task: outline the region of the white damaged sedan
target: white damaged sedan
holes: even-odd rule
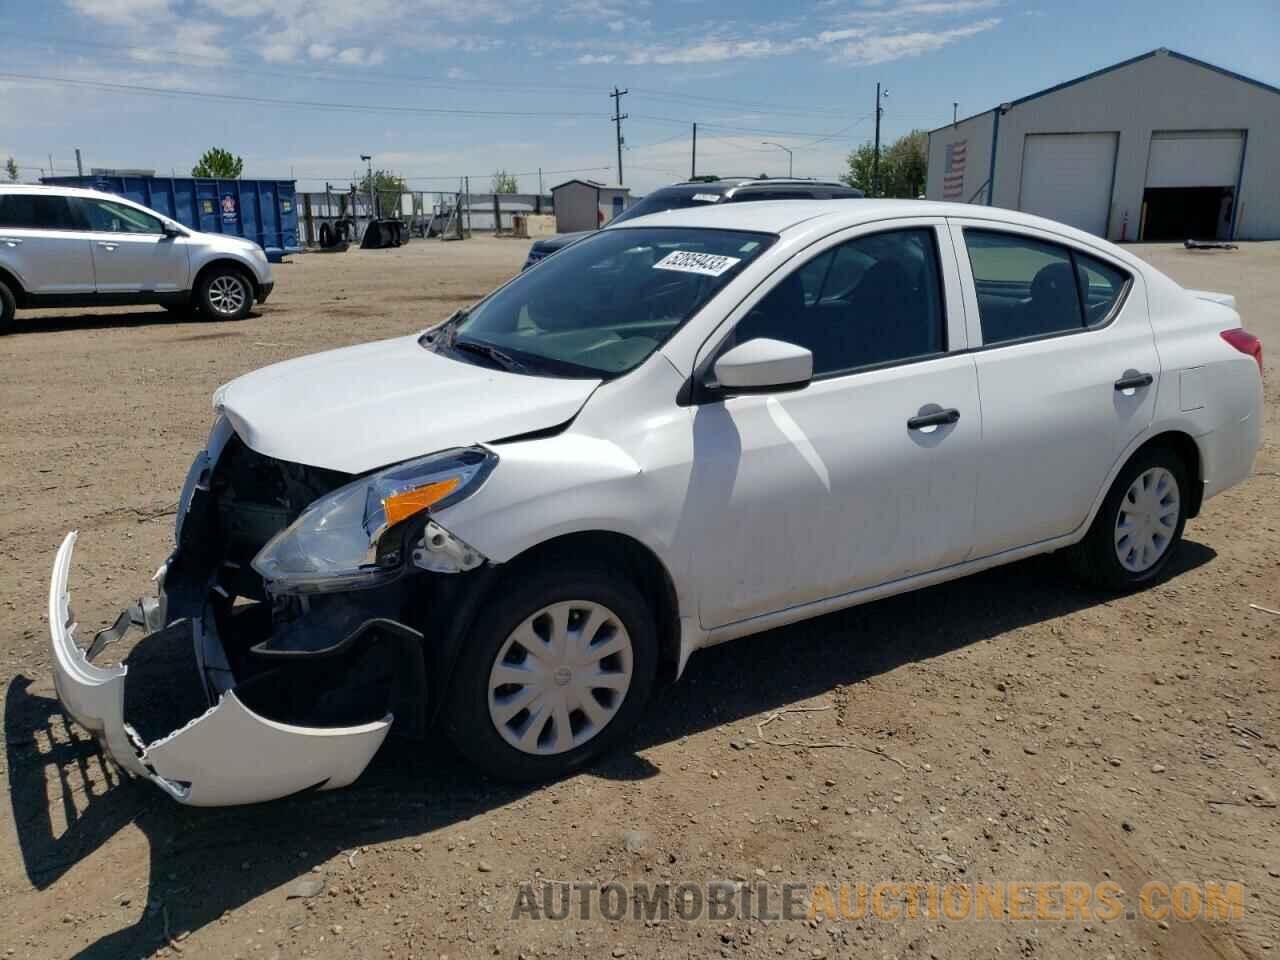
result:
[[[48,605],[58,694],[67,712],[95,735],[116,764],[188,804],[243,803],[345,785],[359,776],[394,724],[415,735],[441,730],[477,765],[499,776],[535,780],[564,775],[616,743],[635,725],[659,673],[677,675],[698,648],[1038,554],[1065,550],[1077,571],[1102,588],[1133,589],[1161,577],[1203,501],[1248,476],[1261,438],[1262,345],[1243,329],[1231,295],[1186,290],[1121,248],[1060,224],[992,207],[873,200],[746,203],[642,217],[582,239],[429,332],[295,359],[237,378],[214,395],[215,425],[181,492],[174,551],[157,573],[158,596],[139,601],[82,650],[67,600],[74,534],[57,551]],[[147,743],[125,716],[126,667],[93,663],[133,625],[156,643],[189,644],[207,698],[175,733]]]

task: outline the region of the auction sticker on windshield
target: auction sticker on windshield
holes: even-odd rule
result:
[[[740,258],[705,253],[676,250],[652,265],[654,269],[659,269],[700,274],[714,277],[718,277],[740,262]]]

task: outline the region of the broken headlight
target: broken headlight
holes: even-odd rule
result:
[[[394,578],[401,570],[400,550],[379,550],[386,534],[431,509],[441,509],[464,499],[477,490],[496,464],[498,456],[481,447],[455,449],[412,460],[367,476],[324,496],[307,507],[290,526],[272,538],[251,562],[254,569],[267,581],[269,590],[275,593],[316,593],[372,587]]]

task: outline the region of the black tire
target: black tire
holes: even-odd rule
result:
[[[1186,520],[1186,512],[1191,493],[1187,467],[1178,453],[1169,447],[1155,446],[1138,452],[1119,473],[1084,539],[1070,549],[1068,557],[1074,572],[1089,584],[1113,591],[1129,591],[1158,580],[1178,550]],[[1177,520],[1158,559],[1148,567],[1139,571],[1130,570],[1122,564],[1117,552],[1115,533],[1126,495],[1136,480],[1148,471],[1157,468],[1167,470],[1176,482],[1178,499]]]
[[[216,266],[201,276],[196,293],[195,302],[205,319],[219,321],[236,321],[245,318],[251,310],[254,300],[252,283],[244,272],[232,267]],[[238,296],[234,291],[238,287]]]
[[[10,333],[15,325],[16,301],[14,294],[4,282],[0,282],[0,335]]]
[[[507,579],[494,590],[492,600],[476,618],[452,676],[442,721],[450,739],[465,757],[487,773],[505,780],[539,782],[562,777],[616,746],[636,724],[652,691],[658,660],[657,632],[652,610],[637,587],[623,577],[602,571],[567,567],[559,572],[532,573]],[[489,714],[489,680],[491,670],[508,637],[524,621],[551,604],[568,601],[583,601],[605,605],[621,622],[631,640],[632,678],[618,710],[591,739],[563,753],[536,756],[509,744],[499,732]]]

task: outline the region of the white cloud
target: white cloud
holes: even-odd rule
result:
[[[308,48],[308,56],[314,60],[326,60],[330,58],[337,52],[337,48],[330,44],[322,43],[312,43]]]
[[[170,14],[169,0],[70,0],[71,7],[78,12],[105,23],[122,26],[135,26],[159,19],[168,18]]]
[[[1001,22],[999,18],[991,18],[967,26],[941,31],[918,31],[906,33],[872,36],[846,44],[833,55],[832,59],[865,65],[882,63],[909,57],[914,57],[935,51],[958,40],[965,39],[994,28]]]
[[[381,64],[384,60],[384,53],[379,49],[369,51],[362,47],[356,46],[343,49],[337,55],[337,62],[347,65],[372,66]]]
[[[448,69],[446,75],[449,80],[461,80],[468,79],[470,75],[461,67],[454,66]]]
[[[585,65],[602,64],[611,64],[617,59],[615,54],[603,54],[599,55],[593,54],[583,54],[576,59],[576,63]]]

